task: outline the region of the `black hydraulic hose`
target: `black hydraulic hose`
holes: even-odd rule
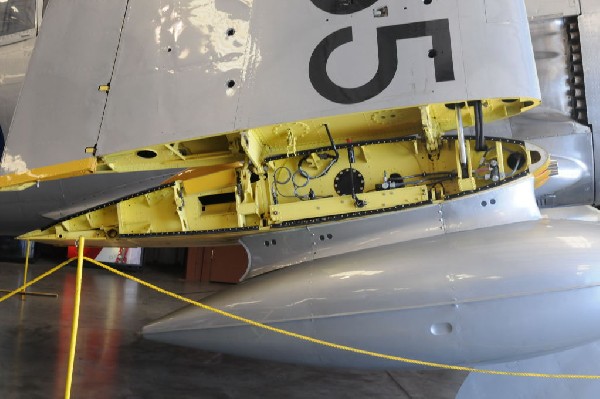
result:
[[[332,150],[335,152],[336,156],[336,158],[339,158],[339,154],[337,148],[333,139],[331,133],[327,124],[322,125],[325,127],[329,140],[330,141]]]
[[[475,151],[486,151],[487,149],[485,143],[485,139],[483,131],[483,117],[482,102],[479,100],[473,102],[474,111],[475,117],[475,134],[476,138]]]
[[[0,162],[2,159],[2,157],[5,145],[3,131],[2,132],[2,128],[0,125]]]
[[[355,191],[354,176],[354,172],[353,165],[355,162],[355,154],[353,145],[347,148],[348,153],[349,167],[350,172],[351,194],[355,202],[355,206],[358,208],[362,208],[367,204],[366,201],[359,199]]]

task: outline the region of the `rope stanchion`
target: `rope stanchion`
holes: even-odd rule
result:
[[[43,279],[48,276],[59,270],[76,259],[78,258],[73,258],[61,263],[53,268],[23,285],[12,291],[3,290],[0,292],[9,292],[0,298],[0,303],[11,297],[18,294],[22,293],[23,290],[35,284]],[[27,294],[31,295],[35,293],[27,292]]]
[[[29,265],[29,261],[31,250],[31,241],[27,239],[27,241],[24,270],[23,285],[17,290],[20,290],[21,298],[24,302],[26,296],[33,296],[54,297],[55,299],[59,295],[55,293],[33,292],[27,292],[26,288],[32,284],[27,284],[27,280]],[[10,296],[14,295],[14,291],[8,290],[0,289],[0,293],[7,293],[11,294]],[[4,296],[0,301],[4,300]]]
[[[73,373],[76,348],[77,335],[78,329],[81,291],[84,253],[85,238],[83,236],[78,239],[78,252],[77,263],[76,282],[74,304],[71,339],[66,383],[65,392],[65,399],[70,399]]]
[[[26,252],[24,270],[23,284],[25,285],[27,282],[27,278],[29,266],[29,261],[31,246],[31,241],[27,239],[26,244]],[[24,301],[25,300],[26,288],[23,288],[21,295],[21,299]]]
[[[343,351],[399,362],[434,368],[469,372],[492,375],[505,376],[538,378],[563,379],[600,380],[600,375],[559,374],[524,372],[515,372],[481,369],[463,366],[458,366],[440,363],[424,361],[408,358],[369,351],[314,338],[278,328],[261,323],[215,308],[168,291],[106,265],[93,259],[85,257],[86,260],[111,272],[154,290],[160,293],[201,308],[241,322],[259,328],[283,335],[315,344]]]
[[[29,267],[29,262],[31,254],[31,241],[27,239],[26,250],[25,262],[24,271],[24,280],[23,284],[25,285],[27,283],[27,279]],[[55,298],[59,296],[57,293],[35,292],[27,292],[25,287],[21,293],[21,300],[25,301],[26,296],[32,296],[53,297]]]

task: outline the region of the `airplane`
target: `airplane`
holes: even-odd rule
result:
[[[552,353],[598,340],[597,301],[599,239],[598,212],[591,207],[559,208],[568,205],[591,205],[597,202],[593,139],[594,108],[584,101],[594,98],[594,75],[583,61],[595,42],[579,32],[597,13],[591,0],[556,2],[524,1],[486,2],[479,0],[385,2],[381,0],[242,1],[162,2],[113,1],[100,3],[53,0],[48,5],[6,141],[0,179],[0,233],[63,246],[82,236],[95,246],[189,246],[241,243],[249,255],[243,283],[208,298],[206,303],[275,326],[367,350],[449,364],[498,364]],[[144,327],[144,337],[177,344],[273,360],[317,365],[374,368],[409,368],[414,366],[339,352],[294,341],[191,308]]]

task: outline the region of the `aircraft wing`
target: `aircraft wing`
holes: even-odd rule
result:
[[[354,137],[358,131],[368,130],[372,136],[379,133],[414,134],[423,125],[417,106],[469,99],[490,99],[491,108],[485,108],[487,122],[520,112],[491,99],[520,98],[528,109],[540,98],[527,25],[510,22],[525,15],[524,7],[512,1],[507,7],[473,0],[447,2],[374,15],[373,1],[358,2],[360,8],[346,12],[318,8],[316,1],[281,2],[274,0],[250,3],[241,1],[164,2],[112,0],[100,3],[57,0],[50,2],[13,121],[2,166],[3,174],[20,173],[55,164],[69,170],[69,163],[148,147],[256,129],[262,145],[287,148],[287,132],[291,130],[296,136],[323,137],[320,126],[327,121],[335,137]],[[235,153],[230,140],[213,138],[201,151],[212,156]],[[392,121],[378,110],[403,110]],[[112,162],[113,170],[121,170],[117,162]],[[126,161],[131,168],[135,158]]]
[[[252,168],[283,156],[330,147],[331,143],[373,143],[400,139],[426,131],[428,152],[440,145],[442,133],[456,128],[455,110],[446,104],[473,99],[483,100],[482,119],[488,122],[524,112],[538,105],[539,92],[524,6],[517,1],[504,6],[472,0],[394,8],[362,0],[344,11],[322,2],[292,2],[268,1],[253,3],[234,1],[169,2],[112,0],[100,3],[54,0],[49,4],[7,140],[1,168],[0,184],[1,190],[34,190],[26,195],[44,197],[43,185],[73,177],[87,183],[86,175],[216,167],[246,162],[247,178]],[[465,126],[473,125],[473,107],[465,111]],[[30,208],[45,215],[57,209],[35,205]],[[62,204],[70,209],[83,208],[85,204]],[[5,203],[14,203],[12,196],[5,195]],[[327,123],[332,137],[324,132]],[[3,212],[14,213],[8,206]]]

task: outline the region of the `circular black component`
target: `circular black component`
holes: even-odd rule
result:
[[[397,184],[401,184],[403,185],[404,183],[403,177],[398,173],[392,173],[390,176],[390,181],[391,181]],[[403,187],[405,186],[401,186]]]
[[[437,55],[437,51],[434,49],[430,49],[428,52],[428,57],[431,58],[435,58]]]
[[[507,164],[511,170],[516,170],[525,165],[526,160],[525,159],[525,155],[519,152],[514,152],[508,156],[507,160]]]
[[[233,28],[229,28],[228,30],[227,28],[226,35],[229,36],[233,36],[235,33],[235,29]]]
[[[364,187],[365,181],[363,176],[360,172],[355,169],[348,168],[339,172],[336,176],[334,180],[334,189],[338,195],[345,195],[358,194],[364,192]]]
[[[151,159],[156,157],[157,155],[157,153],[155,151],[151,150],[141,150],[136,153],[136,155],[139,157],[147,159]]]
[[[534,164],[538,163],[541,159],[541,154],[537,151],[533,150],[531,151],[530,152],[531,160],[532,164]]]
[[[229,88],[233,88],[235,85],[236,84],[234,80],[229,80],[228,82],[227,80],[226,86]]]
[[[445,104],[445,107],[452,110],[455,110],[457,106],[461,108],[462,109],[465,105],[464,101],[463,103],[449,103]]]

